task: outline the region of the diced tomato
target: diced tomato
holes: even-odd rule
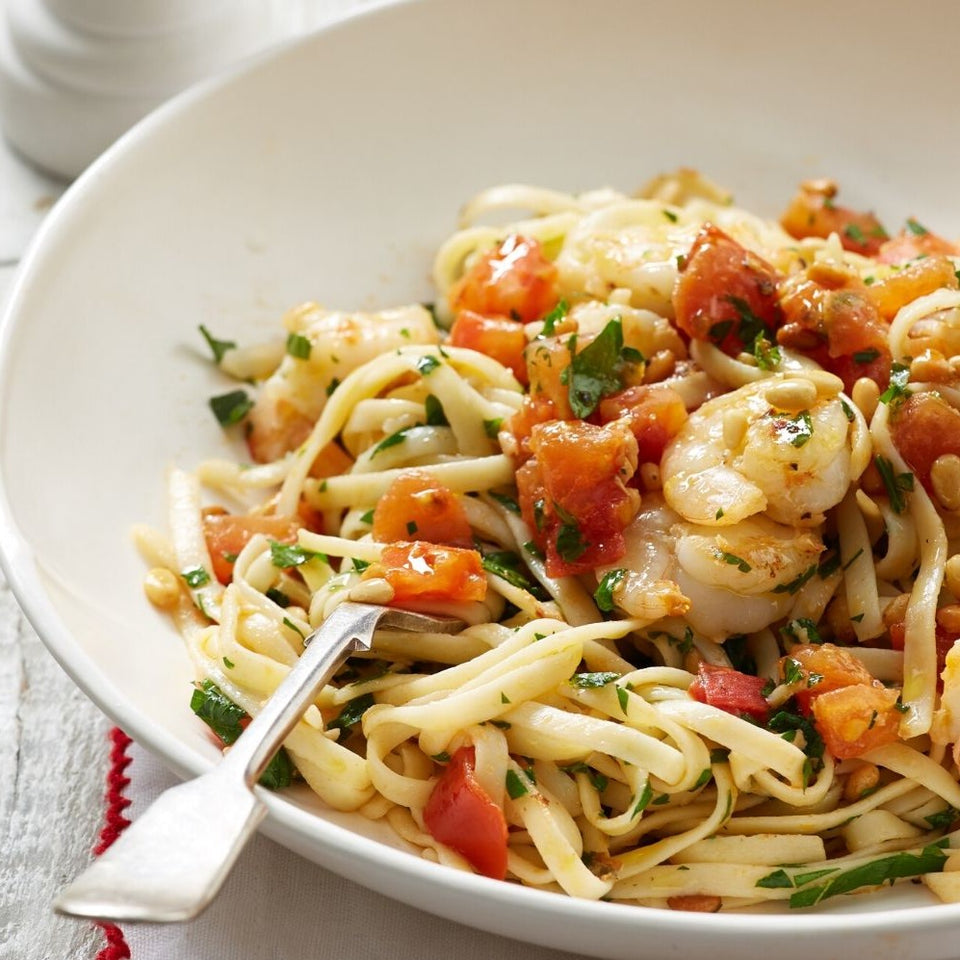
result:
[[[756,335],[762,333],[772,339],[781,316],[777,293],[780,277],[772,266],[712,224],[706,224],[701,230],[682,264],[673,293],[673,303],[678,327],[693,339],[712,342],[727,354],[735,355],[751,345]]]
[[[409,543],[392,543],[383,548],[380,562],[371,564],[364,572],[363,578],[383,577],[394,590],[394,601],[398,603],[408,600],[480,601],[485,598],[487,585],[480,555],[476,550],[438,545],[420,541]]]
[[[944,256],[929,256],[907,265],[888,277],[865,288],[866,295],[876,307],[883,319],[892,321],[899,309],[920,297],[942,288],[957,289],[959,285],[954,264]]]
[[[638,463],[650,462],[659,464],[666,445],[680,430],[688,416],[683,399],[672,388],[660,385],[641,385],[627,388],[619,393],[601,400],[599,407],[600,418],[603,424],[625,416],[638,445]]]
[[[909,221],[913,226],[903,230],[896,236],[883,243],[878,252],[877,259],[884,263],[895,264],[922,257],[939,256],[943,257],[960,255],[960,246],[926,230],[914,221]]]
[[[888,379],[891,358],[887,341],[888,326],[883,320],[859,277],[849,272],[826,265],[815,264],[806,271],[790,278],[781,285],[781,302],[784,324],[776,336],[779,344],[802,351],[842,379],[848,391],[860,377],[869,377],[885,388]]]
[[[373,539],[379,542],[415,541],[420,540],[432,543],[468,547],[473,544],[472,530],[465,511],[459,498],[426,470],[410,470],[402,473],[394,480],[375,506],[372,528]]]
[[[534,532],[535,541],[545,554],[547,571],[550,576],[572,575],[618,559],[625,550],[623,530],[635,515],[639,505],[637,492],[626,487],[637,466],[636,442],[628,427],[619,420],[600,427],[583,421],[554,421],[532,427],[529,445],[533,456],[516,474],[522,515]]]
[[[825,238],[836,232],[844,249],[868,256],[874,256],[888,238],[888,234],[872,212],[859,212],[838,205],[833,201],[838,191],[836,184],[829,180],[805,181],[780,220],[782,226],[792,236],[798,239],[809,237]]]
[[[765,722],[769,715],[770,706],[761,692],[766,683],[764,678],[740,672],[735,669],[712,665],[701,661],[698,670],[698,675],[688,689],[690,696],[699,701],[708,704],[731,714],[748,716],[760,722]]]
[[[800,666],[805,685],[795,695],[798,706],[804,714],[809,714],[813,701],[823,693],[853,684],[870,684],[874,679],[862,662],[845,649],[829,643],[796,646],[781,662],[781,672],[790,659]]]
[[[456,851],[468,861],[478,873],[501,881],[506,877],[508,829],[503,811],[485,792],[475,776],[475,749],[471,746],[461,748],[454,753],[432,791],[423,811],[424,823],[432,837]]]
[[[899,689],[888,689],[875,681],[871,683],[857,683],[821,693],[814,701],[812,707],[815,726],[829,752],[837,759],[846,759],[860,756],[867,751],[894,742],[898,739],[901,716],[897,708],[900,693]]]
[[[462,310],[470,310],[488,317],[507,317],[526,322],[537,320],[549,312],[557,303],[557,268],[544,255],[538,241],[513,234],[507,237],[499,247],[481,255],[460,280],[455,283],[448,296],[452,313],[457,314]]]
[[[929,492],[931,467],[938,457],[947,454],[960,455],[960,412],[936,393],[916,393],[908,397],[899,405],[890,421],[890,432],[894,444],[917,478]]]
[[[484,316],[471,310],[461,310],[451,328],[448,341],[450,345],[472,349],[491,357],[512,371],[519,382],[524,385],[529,381],[524,353],[526,342],[523,323],[509,318]]]
[[[203,519],[203,529],[208,550],[211,556],[214,574],[221,583],[226,584],[232,580],[234,562],[237,556],[253,535],[259,533],[279,542],[292,543],[296,541],[300,521],[296,518],[285,516],[248,516],[225,513],[207,513]]]

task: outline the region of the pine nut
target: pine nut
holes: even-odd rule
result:
[[[940,352],[927,349],[920,356],[913,359],[910,365],[910,380],[921,382],[946,382],[950,380],[952,372],[949,363]]]
[[[954,597],[960,600],[960,554],[955,554],[947,560],[945,572],[945,580],[947,587]]]
[[[879,770],[877,766],[871,763],[865,763],[853,770],[848,776],[843,791],[844,799],[852,803],[863,797],[866,792],[875,788],[879,782]]]
[[[817,386],[809,380],[800,378],[795,378],[775,383],[767,388],[764,394],[767,401],[775,409],[792,413],[796,413],[809,408],[816,403],[818,394]]]
[[[851,393],[851,398],[867,421],[871,420],[878,406],[880,390],[876,382],[866,377],[861,377],[854,383]]]
[[[663,381],[673,374],[676,366],[676,358],[672,350],[662,349],[656,351],[646,362],[643,378],[643,383],[654,383]]]
[[[951,453],[939,456],[931,465],[930,480],[933,491],[940,504],[947,510],[955,510],[960,509],[960,456]]]
[[[161,567],[157,567],[150,570],[146,575],[143,582],[144,591],[149,601],[158,608],[164,610],[172,609],[178,602],[181,591],[180,578],[170,570]]]
[[[641,482],[645,490],[652,492],[657,491],[662,489],[662,481],[659,464],[651,462],[646,462],[641,464],[639,470]]]
[[[938,625],[951,634],[960,634],[960,603],[954,603],[939,608],[936,615],[936,620]]]

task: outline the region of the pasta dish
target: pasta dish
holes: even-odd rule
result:
[[[367,312],[296,306],[274,341],[239,345],[200,327],[217,369],[237,381],[209,404],[241,454],[169,471],[169,530],[136,529],[148,597],[176,621],[197,673],[190,706],[228,747],[296,662],[306,637],[346,598],[456,616],[466,625],[455,635],[378,630],[372,653],[351,657],[310,706],[261,781],[276,789],[301,779],[330,807],[383,820],[421,856],[458,868],[571,896],[711,912],[779,901],[797,908],[906,879],[925,883],[940,900],[960,901],[960,856],[954,855],[960,796],[960,248],[913,219],[890,233],[874,215],[842,206],[833,181],[805,181],[778,221],[752,214],[698,172],[683,170],[656,178],[632,197],[606,188],[576,195],[516,184],[491,188],[469,201],[432,265],[437,301]]]

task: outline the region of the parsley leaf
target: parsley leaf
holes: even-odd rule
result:
[[[248,716],[242,708],[232,702],[211,680],[207,679],[193,693],[190,703],[191,710],[207,724],[217,737],[227,746],[233,744],[243,731]],[[259,782],[268,789],[277,790],[289,785],[295,768],[287,752],[282,746],[271,760],[262,774]]]
[[[893,465],[889,460],[880,455],[876,455],[874,460],[885,486],[889,499],[891,508],[899,515],[906,510],[906,494],[914,489],[914,475],[909,472],[894,474]]]
[[[212,336],[207,328],[201,324],[198,328],[206,341],[212,353],[214,361],[218,366],[227,351],[236,347],[235,341],[220,340]]]
[[[571,336],[568,344],[571,354],[571,362],[561,376],[561,382],[567,385],[569,402],[574,415],[583,420],[593,413],[602,398],[617,392],[624,387],[620,369],[626,360],[623,356],[623,334],[621,317],[616,317],[609,321],[600,333],[581,352],[576,352],[576,335]]]
[[[627,572],[623,567],[606,572],[594,593],[594,599],[597,606],[602,612],[608,613],[614,610],[613,592],[620,583],[626,578]]]
[[[310,341],[307,337],[292,331],[288,336],[286,342],[286,353],[291,356],[298,359],[307,360],[310,358],[312,345]]]
[[[241,421],[253,407],[253,401],[244,390],[240,389],[210,398],[209,405],[221,426],[226,427],[233,425]]]

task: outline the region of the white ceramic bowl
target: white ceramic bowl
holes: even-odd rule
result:
[[[0,537],[6,574],[38,632],[71,675],[119,724],[184,776],[206,769],[217,756],[188,706],[190,671],[177,634],[142,596],[140,562],[127,533],[135,521],[164,522],[164,468],[192,464],[225,443],[205,401],[221,387],[201,353],[197,324],[244,343],[272,332],[282,310],[308,297],[341,307],[384,305],[428,298],[432,251],[453,227],[458,206],[478,190],[501,181],[526,181],[573,191],[608,184],[628,191],[659,171],[692,164],[735,190],[739,203],[776,216],[800,178],[827,174],[840,179],[849,205],[875,208],[894,223],[912,214],[945,235],[960,233],[960,196],[955,188],[960,133],[953,119],[958,66],[949,11],[901,4],[781,3],[605,0],[495,1],[474,3],[426,2],[379,8],[268,56],[237,75],[189,92],[146,120],[89,170],[53,210],[23,266],[2,328],[0,408]],[[272,797],[266,832],[300,853],[377,890],[435,913],[521,939],[605,958],[692,956],[801,959],[850,955],[926,960],[951,956],[960,907],[931,904],[916,887],[846,900],[813,913],[697,915],[576,901],[444,869],[393,847],[364,819],[322,811],[308,796]]]

